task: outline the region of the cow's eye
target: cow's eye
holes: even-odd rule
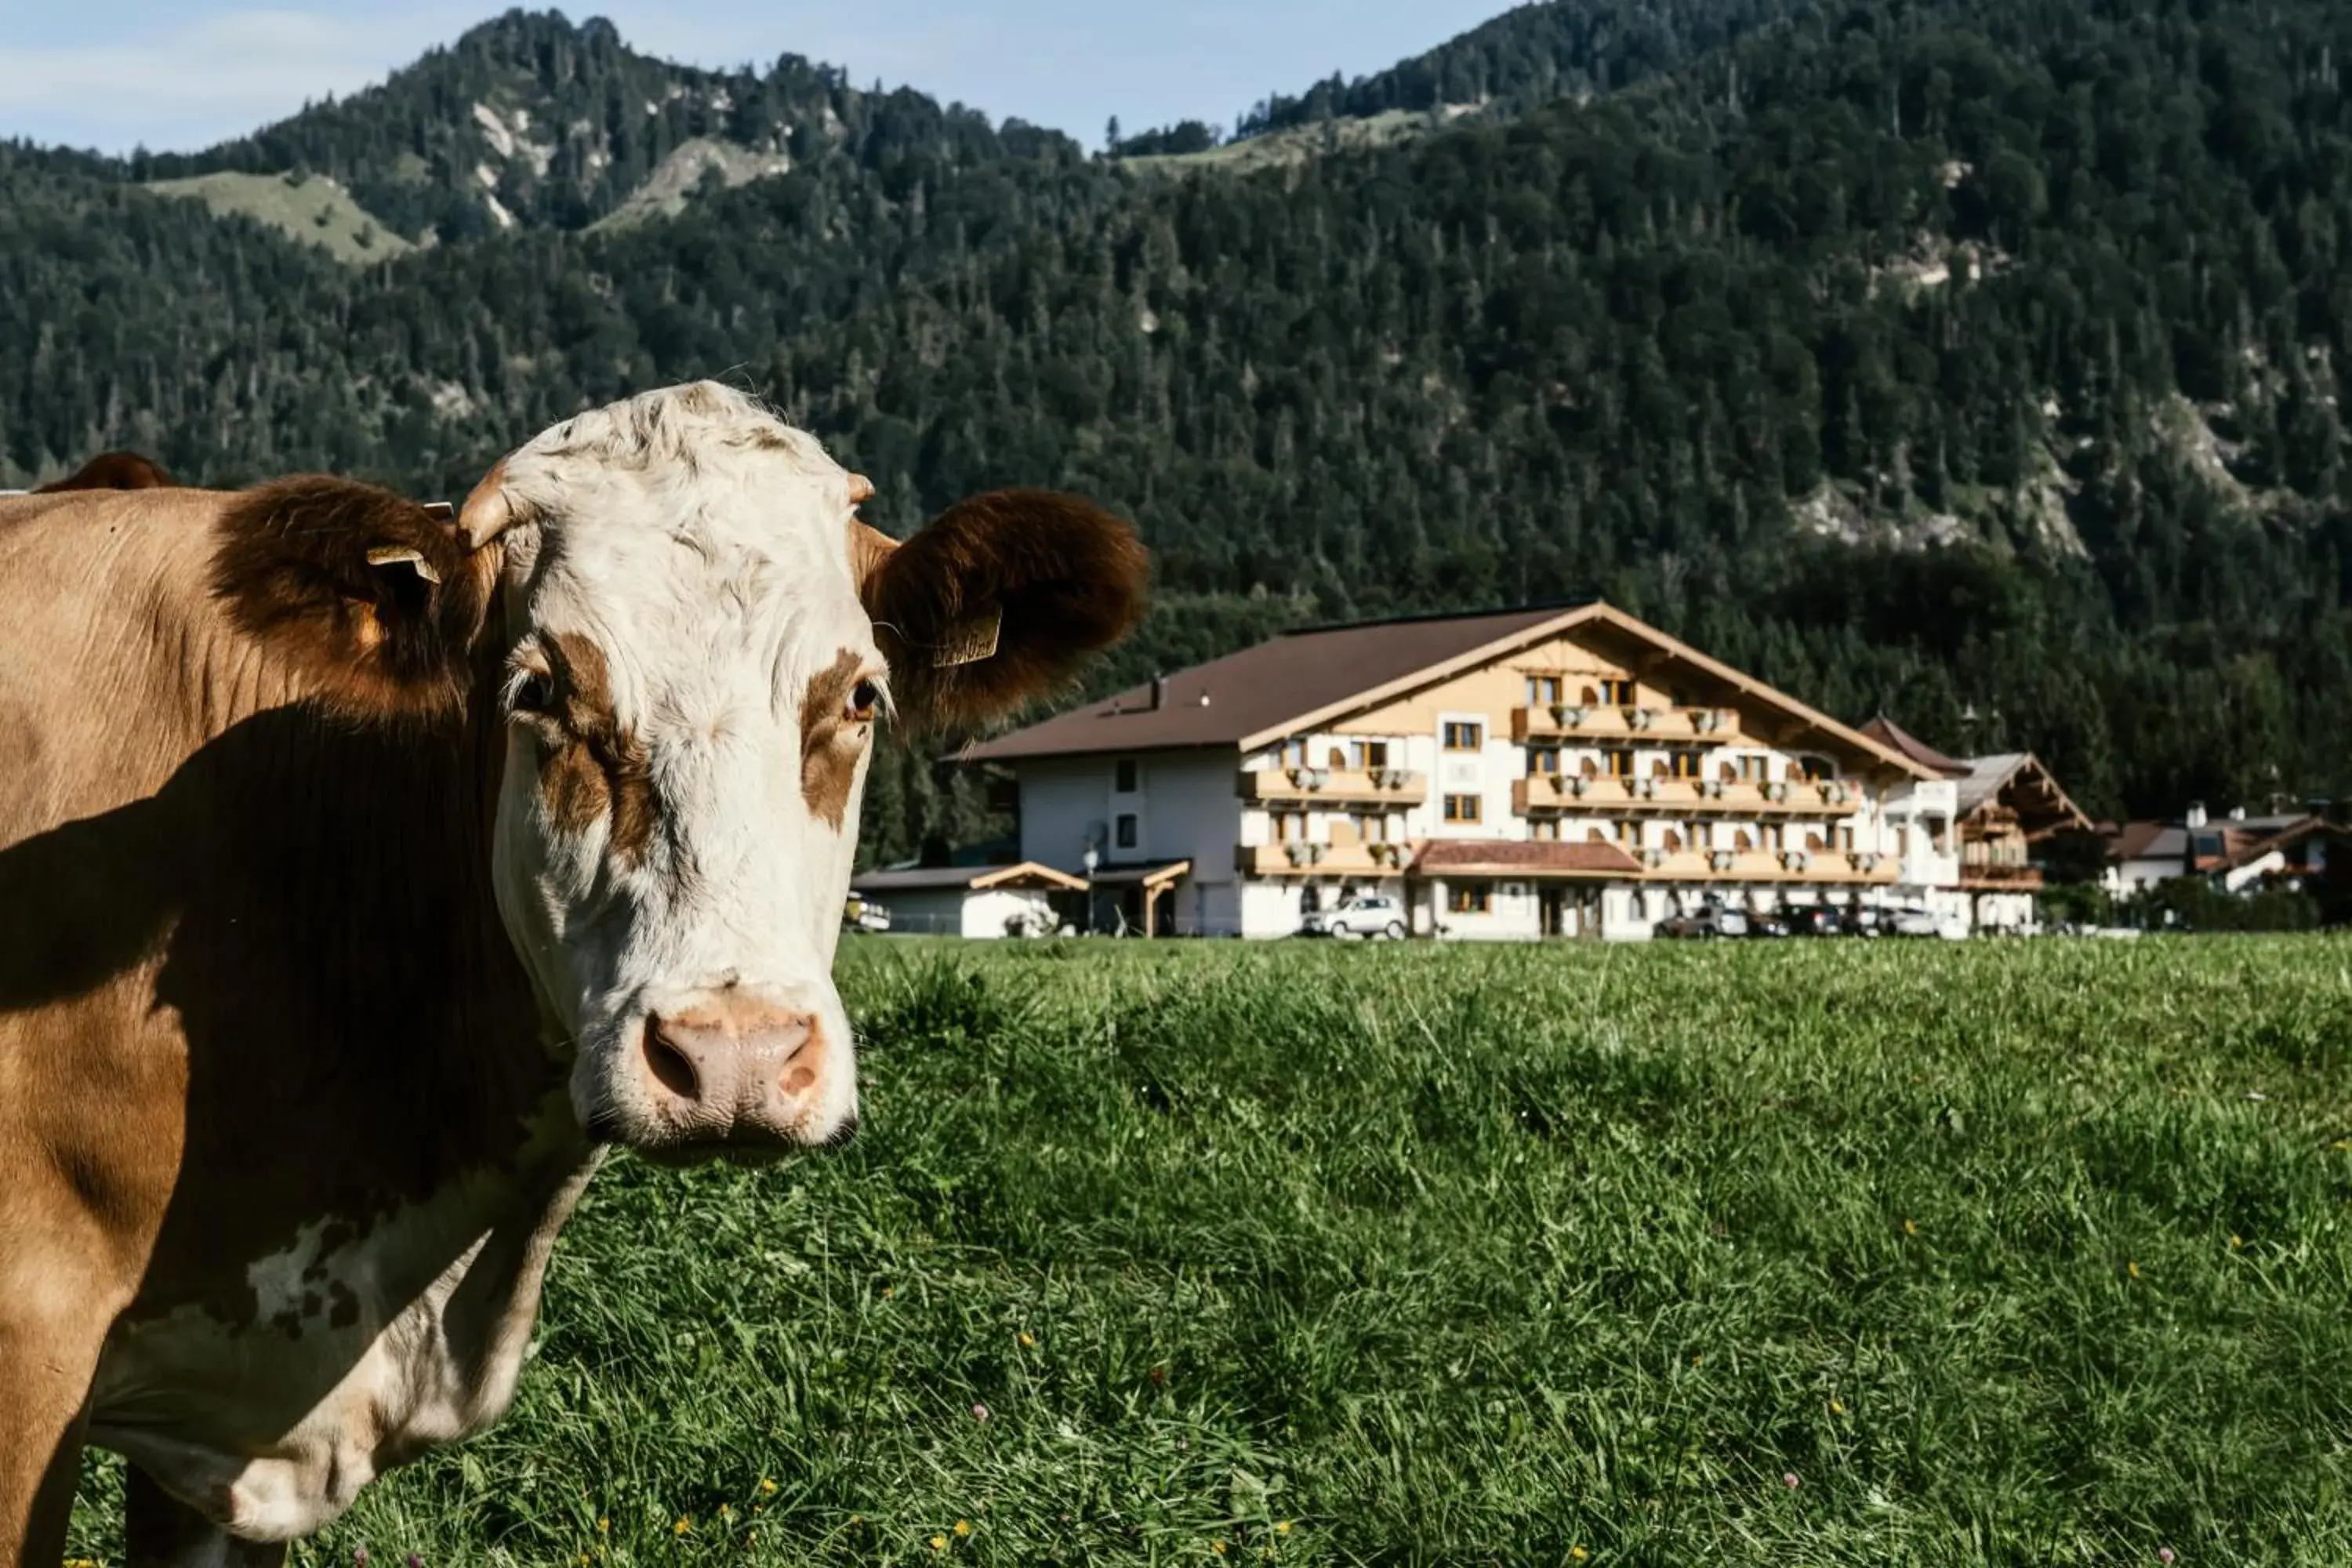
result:
[[[525,671],[514,684],[510,700],[511,709],[518,713],[533,713],[545,711],[552,703],[554,696],[552,681],[548,674],[538,671]]]
[[[868,723],[874,720],[877,707],[880,700],[879,689],[870,680],[860,680],[850,694],[844,716],[846,721],[858,724]]]

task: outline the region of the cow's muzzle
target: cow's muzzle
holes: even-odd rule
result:
[[[766,1001],[730,987],[692,1006],[648,1016],[629,1044],[625,1036],[612,1093],[593,1131],[662,1162],[685,1163],[719,1157],[753,1161],[835,1141],[854,1113],[836,1110],[834,1074],[842,1070],[820,1013]]]

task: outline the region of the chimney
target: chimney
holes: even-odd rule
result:
[[[2185,817],[2185,826],[2191,829],[2203,828],[2207,824],[2207,813],[2204,804],[2200,801],[2193,801],[2189,804]]]
[[[1155,674],[1152,678],[1150,686],[1149,708],[1152,710],[1159,710],[1163,707],[1165,697],[1165,680],[1160,675]]]

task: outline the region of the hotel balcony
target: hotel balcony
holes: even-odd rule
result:
[[[1400,769],[1343,770],[1296,767],[1244,771],[1239,775],[1238,794],[1244,805],[1329,803],[1337,805],[1418,805],[1427,799],[1426,775]]]
[[[1840,818],[1853,814],[1864,802],[1859,789],[1843,781],[1793,781],[1769,783],[1671,778],[1587,777],[1566,774],[1534,774],[1513,781],[1512,808],[1521,816],[1556,814],[1709,816]]]
[[[1257,876],[1398,876],[1412,857],[1410,846],[1400,844],[1333,845],[1294,842],[1237,847],[1236,866],[1241,874]]]
[[[1700,708],[1588,706],[1557,704],[1518,707],[1512,711],[1512,740],[1523,743],[1531,740],[1589,741],[1635,741],[1651,744],[1719,745],[1742,740],[1738,713],[1728,709]]]
[[[1885,886],[1896,882],[1899,869],[1895,857],[1869,852],[1826,849],[1799,851],[1658,850],[1633,851],[1643,866],[1645,880],[1665,882],[1792,884],[1809,886]]]
[[[1984,892],[2039,893],[2044,886],[2043,874],[2040,868],[2028,864],[2006,863],[1964,863],[1960,869],[1960,888],[1965,892]]]

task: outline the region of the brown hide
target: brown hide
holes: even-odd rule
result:
[[[255,1316],[245,1268],[320,1221],[356,1227],[517,1148],[524,1117],[562,1081],[537,1044],[536,1011],[487,892],[489,812],[502,734],[481,703],[465,703],[438,631],[415,672],[437,700],[404,703],[401,723],[368,722],[365,683],[322,680],[305,643],[257,645],[250,604],[227,607],[213,592],[247,533],[222,542],[221,530],[267,525],[252,496],[162,490],[66,493],[0,502],[0,724],[12,753],[0,776],[0,1561],[14,1560],[32,1480],[78,1444],[68,1426],[108,1324],[194,1304],[232,1324]],[[374,595],[376,568],[329,552],[313,584],[324,595]],[[396,649],[436,608],[423,601],[389,609],[383,646]],[[290,1421],[327,1390],[274,1390]],[[42,1310],[44,1281],[74,1302],[71,1312]]]

